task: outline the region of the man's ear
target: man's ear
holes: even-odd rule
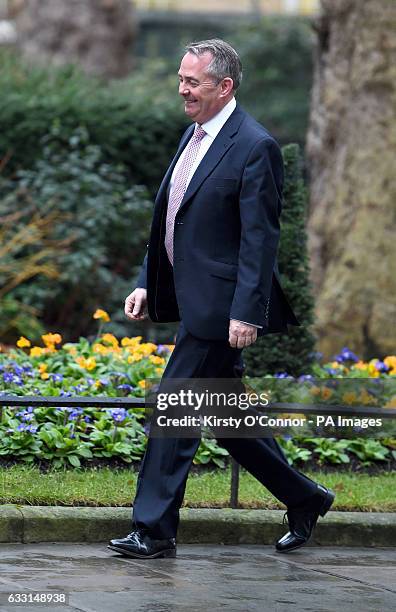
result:
[[[221,97],[225,97],[229,95],[233,90],[234,86],[233,79],[230,77],[226,77],[222,80],[221,85]]]

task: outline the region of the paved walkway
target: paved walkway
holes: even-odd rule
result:
[[[101,544],[4,544],[0,545],[0,611],[26,610],[36,612],[63,610],[91,612],[201,612],[205,609],[213,611],[255,611],[288,612],[292,611],[331,612],[341,610],[348,612],[380,612],[396,609],[396,550],[388,548],[329,548],[311,547],[286,555],[275,554],[273,547],[253,546],[179,545],[177,558],[139,561],[126,558],[114,553]],[[33,604],[11,605],[7,602],[7,592],[33,593],[37,591],[68,593],[69,605],[63,606]]]

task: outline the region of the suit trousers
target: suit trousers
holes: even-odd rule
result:
[[[146,531],[154,539],[164,539],[176,537],[179,521],[179,510],[183,501],[187,477],[195,454],[200,444],[200,438],[149,438],[145,454],[140,468],[133,508],[133,520],[134,528]],[[234,459],[247,470],[279,500],[289,507],[301,504],[316,492],[316,483],[291,466],[286,459],[279,445],[273,437],[263,438],[217,438],[218,443],[227,450]],[[243,371],[242,349],[232,348],[227,340],[205,340],[196,338],[189,333],[181,321],[175,347],[162,377],[182,379],[191,378],[241,378]]]

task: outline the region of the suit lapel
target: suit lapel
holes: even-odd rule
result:
[[[217,165],[225,154],[234,143],[233,137],[238,131],[241,123],[245,115],[244,111],[237,104],[236,108],[220,131],[193,175],[180,206],[179,210],[192,198],[203,182],[209,175]],[[195,128],[195,122],[187,130],[182,138],[175,156],[167,170],[159,188],[156,199],[156,204],[159,205],[166,200],[166,194],[170,179],[176,163],[191,137]]]
[[[237,106],[214,140],[195,172],[189,184],[180,206],[179,211],[193,197],[203,182],[211,173],[226,153],[234,144],[234,136],[238,131],[244,116],[244,112]]]

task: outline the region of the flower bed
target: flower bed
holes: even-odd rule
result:
[[[141,337],[125,337],[119,340],[112,334],[103,332],[103,327],[110,319],[105,311],[97,310],[93,316],[100,322],[98,333],[93,342],[81,337],[78,343],[62,343],[62,337],[55,332],[42,335],[43,346],[32,346],[28,338],[20,337],[16,346],[0,353],[0,393],[20,395],[73,396],[144,397],[145,380],[161,376],[173,346],[143,342]],[[27,406],[21,409],[2,408],[0,424],[0,457],[5,461],[44,462],[56,467],[67,465],[78,467],[82,464],[112,461],[128,463],[140,461],[144,452],[146,440],[143,424],[144,416],[141,410],[120,408],[104,410],[89,407],[65,408]],[[363,465],[378,461],[391,467],[396,459],[396,440],[390,436],[381,441],[367,438],[340,440],[333,438],[292,438],[285,436],[279,439],[289,461],[336,465],[359,461]],[[345,347],[332,362],[314,366],[311,373],[296,379],[302,382],[312,382],[309,393],[323,395],[323,389],[314,384],[315,379],[350,378],[367,378],[396,381],[396,356],[388,356],[383,361],[374,359],[367,363],[360,360]],[[228,453],[212,439],[203,439],[194,460],[195,464],[213,464],[219,467],[225,467]],[[396,407],[396,395],[380,395],[363,390],[358,396],[341,397],[342,402],[352,403],[357,400],[361,403],[386,407]],[[295,381],[293,377],[282,371],[271,378]],[[267,384],[269,376],[261,379],[248,379],[248,383]],[[294,401],[292,396],[282,401]],[[328,401],[340,399],[335,396]]]

